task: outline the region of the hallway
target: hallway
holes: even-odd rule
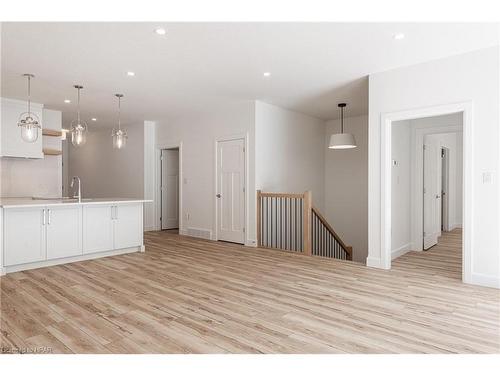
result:
[[[438,239],[438,244],[426,251],[411,251],[396,259],[392,263],[392,269],[425,276],[433,276],[438,278],[455,279],[462,280],[462,229],[458,228],[448,232],[442,232],[442,236]]]

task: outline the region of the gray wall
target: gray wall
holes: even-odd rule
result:
[[[339,150],[328,149],[329,139],[331,134],[340,132],[340,120],[329,120],[326,124],[323,149],[325,161],[324,167],[325,189],[325,214],[327,219],[337,233],[346,244],[353,247],[353,261],[365,263],[368,250],[368,198],[367,194],[368,184],[368,116],[358,116],[345,118],[345,131],[354,134],[358,148]]]
[[[144,194],[144,159],[143,124],[126,127],[128,132],[128,141],[126,147],[120,150],[113,149],[112,145],[111,128],[106,128],[89,131],[86,144],[78,149],[69,143],[68,162],[68,176],[70,181],[72,176],[79,176],[82,181],[82,197],[97,198],[142,198]],[[73,189],[69,189],[69,194],[73,193]]]

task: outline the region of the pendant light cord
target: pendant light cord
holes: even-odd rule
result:
[[[118,112],[118,120],[119,130],[121,130],[121,97],[118,97],[119,101]]]
[[[344,107],[341,107],[341,133],[344,133]]]
[[[31,76],[29,75],[27,76],[28,80],[28,116],[31,116],[31,112],[30,108],[31,110],[30,103],[30,82]]]
[[[77,122],[79,126],[80,124],[80,88],[77,88],[78,92],[78,101],[77,106],[78,104],[77,113]]]

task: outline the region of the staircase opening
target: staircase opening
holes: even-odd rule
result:
[[[257,239],[259,247],[270,248],[311,256],[348,260],[352,260],[352,247],[346,245],[319,211],[312,204],[312,195],[310,191],[302,193],[270,193],[257,190]]]

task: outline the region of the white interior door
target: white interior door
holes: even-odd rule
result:
[[[428,249],[436,244],[441,233],[441,159],[440,148],[435,140],[426,140],[424,150],[424,208],[423,206],[424,213],[423,217],[424,219],[423,228],[424,226],[423,245],[424,249]]]
[[[217,143],[217,213],[217,223],[218,239],[243,244],[245,235],[245,161],[244,139],[236,139],[238,140],[221,141]]]
[[[442,148],[441,169],[442,178],[441,197],[441,204],[442,202],[441,211],[441,216],[442,220],[441,225],[441,231],[449,231],[449,149],[445,148]]]
[[[162,151],[162,212],[161,229],[177,229],[179,226],[179,149],[166,149]]]

